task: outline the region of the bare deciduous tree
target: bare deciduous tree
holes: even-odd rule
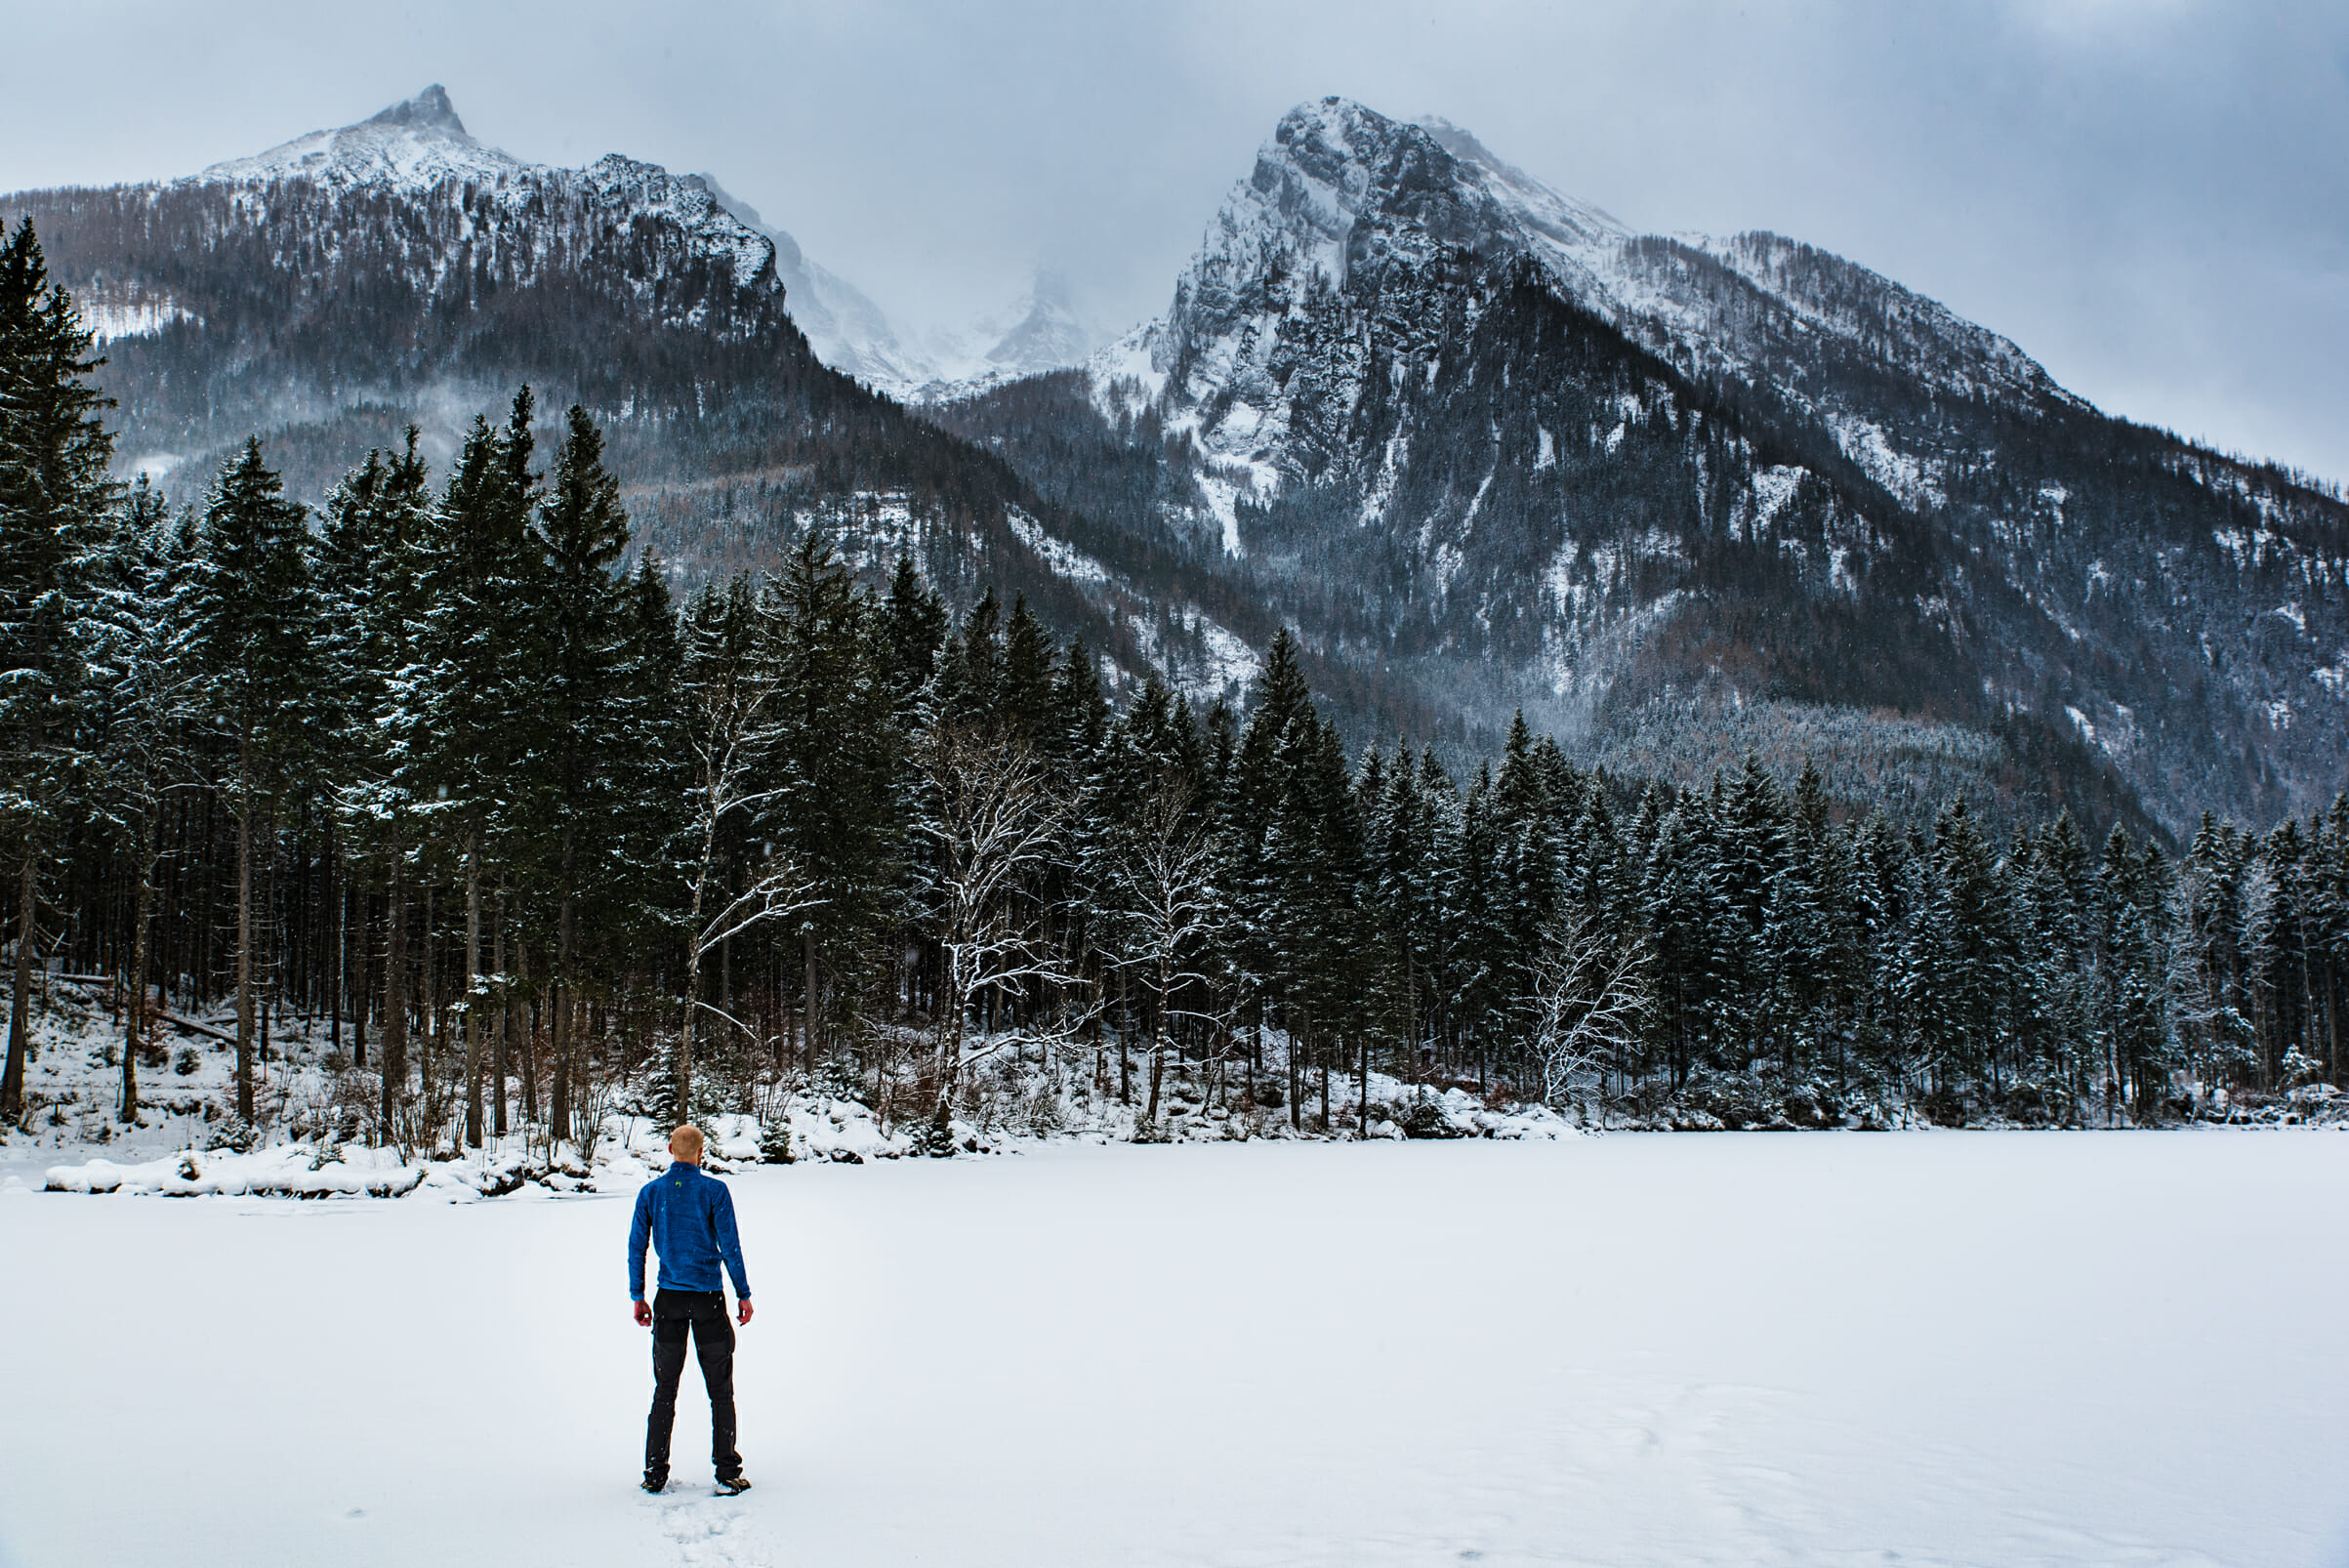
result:
[[[927,737],[918,756],[928,798],[919,830],[937,846],[928,891],[945,970],[936,1025],[937,1111],[944,1113],[964,1070],[1007,1043],[1000,1035],[974,1051],[967,1044],[968,1011],[982,994],[1031,981],[1068,988],[1080,979],[1049,941],[1030,881],[1055,858],[1077,804],[1052,786],[1038,759],[1024,743],[944,725]],[[1079,1022],[1064,1009],[1047,1038],[1065,1037]]]
[[[686,622],[686,733],[693,770],[685,871],[690,895],[682,926],[685,964],[683,1004],[673,1067],[673,1090],[680,1114],[689,1106],[699,1012],[726,1013],[700,999],[704,957],[716,946],[759,925],[814,907],[822,901],[796,859],[770,850],[743,889],[728,896],[721,886],[726,872],[721,838],[731,819],[783,792],[752,788],[775,740],[779,721],[771,711],[781,686],[781,668],[769,653],[767,595],[743,593],[696,605]]]
[[[1576,1080],[1636,1045],[1655,1002],[1649,953],[1636,933],[1613,931],[1599,915],[1577,906],[1551,923],[1530,967],[1532,985],[1527,1004],[1529,1054],[1540,1076],[1540,1098],[1554,1108],[1564,1107]]]
[[[1221,1023],[1220,1012],[1176,1007],[1176,998],[1193,986],[1214,997],[1214,977],[1204,966],[1225,928],[1224,909],[1214,883],[1215,854],[1203,826],[1194,820],[1190,790],[1177,776],[1168,775],[1153,789],[1139,816],[1105,858],[1101,876],[1112,912],[1113,963],[1140,986],[1151,1004],[1150,1068],[1145,1122],[1157,1121],[1170,1020],[1181,1015]]]

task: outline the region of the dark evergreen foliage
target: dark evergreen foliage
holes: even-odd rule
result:
[[[359,1094],[339,1132],[433,1147],[494,1136],[509,1115],[570,1137],[620,1097],[663,1115],[740,1106],[762,1082],[857,1089],[904,1119],[946,1121],[981,1054],[1054,1042],[1154,1122],[1170,1052],[1223,1097],[1331,1129],[1349,1075],[1533,1093],[1537,975],[1577,922],[1628,943],[1654,1008],[1587,1065],[1586,1089],[1611,1107],[1733,1102],[1723,1084],[1762,1084],[1812,1122],[1898,1110],[2043,1122],[2158,1118],[2341,1079],[2339,1010],[2349,999],[2349,798],[2259,836],[2210,815],[2180,856],[2119,829],[2094,852],[2069,813],[1994,830],[1960,798],[1916,828],[1834,798],[1817,769],[1785,780],[1754,757],[1697,791],[1585,769],[1520,717],[1463,787],[1430,749],[1349,754],[1291,634],[1278,630],[1243,712],[1151,680],[1114,705],[1085,643],[1056,639],[1024,597],[983,593],[957,618],[912,563],[878,593],[811,527],[773,575],[714,581],[678,607],[652,557],[627,569],[631,524],[595,418],[576,405],[543,473],[527,392],[500,426],[479,421],[436,492],[416,439],[369,455],[309,517],[250,441],[177,521],[151,488],[119,497],[85,464],[80,488],[4,491],[12,672],[77,685],[6,732],[12,758],[65,758],[17,841],[45,892],[42,956],[128,977],[185,1011],[238,995],[238,1127],[294,1115],[268,1091],[271,1013],[328,1017]],[[16,484],[60,438],[99,450],[83,347],[45,291],[50,337],[13,328],[9,386],[49,364],[70,425],[0,424],[0,466]],[[1010,856],[957,839],[957,789],[1019,838]]]

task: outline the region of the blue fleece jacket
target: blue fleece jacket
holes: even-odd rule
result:
[[[658,1286],[667,1291],[717,1292],[723,1288],[719,1266],[722,1259],[740,1300],[750,1296],[729,1191],[722,1182],[704,1174],[697,1166],[680,1161],[639,1191],[627,1251],[631,1300],[644,1299],[644,1256],[648,1239],[659,1256]]]

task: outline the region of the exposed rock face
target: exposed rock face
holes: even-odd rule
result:
[[[1287,114],[1213,221],[1166,313],[1090,360],[1086,392],[1043,426],[976,400],[943,416],[1073,504],[1100,482],[1061,467],[1073,441],[1160,454],[1145,505],[1093,493],[1092,510],[1192,549],[1193,570],[1293,621],[1336,662],[1439,711],[1490,725],[1521,703],[1605,758],[1634,758],[1701,779],[1718,758],[1709,732],[1799,734],[1837,730],[1855,770],[1917,743],[1890,720],[1927,722],[1996,790],[2124,816],[2131,802],[2178,832],[2205,805],[2263,819],[2330,799],[2349,757],[2349,510],[2304,483],[2098,414],[2010,342],[1862,268],[1780,236],[1645,237],[1514,171],[1455,126],[1402,123],[1338,99]]]

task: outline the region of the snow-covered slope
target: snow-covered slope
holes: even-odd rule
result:
[[[437,86],[368,119],[162,184],[20,193],[8,206],[36,220],[49,265],[105,338],[119,466],[169,484],[175,503],[198,497],[220,460],[258,433],[293,496],[316,504],[373,448],[397,447],[411,425],[435,468],[449,461],[475,418],[532,388],[543,419],[576,400],[601,424],[642,543],[688,577],[766,567],[811,518],[840,530],[843,552],[886,571],[906,551],[960,601],[987,587],[1021,596],[1059,637],[1081,636],[1136,674],[1148,664],[1139,638],[1051,576],[1009,519],[1051,514],[1012,475],[872,390],[933,376],[927,358],[887,359],[893,331],[870,299],[815,263],[712,180],[613,153],[579,169],[537,164],[481,144]]]
[[[749,288],[774,269],[774,242],[727,210],[700,176],[672,177],[664,168],[614,153],[577,170],[527,162],[477,142],[466,129],[443,88],[436,85],[357,124],[297,138],[255,156],[214,164],[181,185],[249,186],[259,192],[293,181],[334,192],[364,191],[412,199],[428,197],[455,186],[474,191],[507,213],[528,213],[552,197],[580,196],[603,210],[673,220],[698,253],[725,261],[737,284]]]
[[[2130,796],[2179,833],[2205,805],[2259,818],[2324,804],[2348,781],[2349,509],[2284,475],[2108,418],[2061,388],[2016,344],[1859,265],[1777,234],[1649,236],[1539,183],[1444,120],[1404,122],[1338,98],[1287,113],[1212,219],[1164,313],[1088,359],[1089,432],[1039,431],[1036,395],[971,400],[951,418],[1067,504],[1128,511],[1127,532],[1194,541],[1210,570],[1380,685],[1413,671],[1437,705],[1499,723],[1519,704],[1600,751],[1698,689],[1820,712],[1897,713],[1971,727],[2009,779],[2078,805]],[[1699,782],[1717,760],[1705,735],[1682,725],[1669,738]]]
[[[368,189],[414,197],[452,182],[480,188],[501,204],[519,207],[549,187],[580,187],[603,199],[677,218],[707,251],[728,255],[745,285],[771,264],[792,316],[821,362],[902,399],[935,398],[1083,361],[1101,339],[1071,305],[1065,278],[1042,268],[1019,297],[961,329],[916,333],[902,328],[866,294],[805,254],[795,238],[707,174],[673,176],[659,167],[613,154],[578,171],[533,163],[482,144],[469,133],[444,89],[435,85],[354,125],[310,133],[253,156],[217,163],[182,183],[256,186],[294,180],[336,190]],[[107,319],[114,335],[152,329],[153,316]]]
[[[391,106],[355,125],[309,133],[254,156],[216,163],[189,179],[204,183],[262,183],[296,178],[338,186],[374,186],[395,190],[421,191],[452,178],[491,184],[540,168],[477,142],[467,130],[443,88],[435,83],[409,100]]]
[[[755,207],[721,187],[713,176],[697,176],[721,206],[773,242],[777,274],[785,288],[790,310],[821,362],[882,390],[894,392],[934,380],[935,368],[929,353],[906,339],[881,307],[853,285],[811,260],[789,232],[767,222]]]

